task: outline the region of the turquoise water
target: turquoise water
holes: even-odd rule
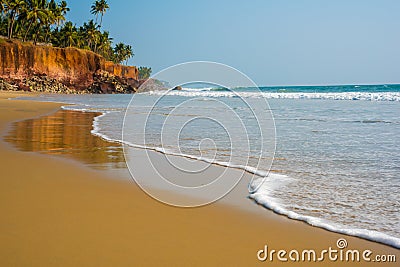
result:
[[[129,143],[155,148],[164,153],[183,154],[250,168],[254,173],[263,175],[271,167],[272,173],[258,191],[249,196],[267,208],[294,219],[302,220],[314,225],[335,231],[350,234],[400,247],[400,85],[346,85],[342,86],[314,86],[262,87],[259,91],[254,88],[238,88],[232,90],[213,88],[185,88],[181,91],[159,92],[151,92],[135,95],[137,105],[131,119],[149,115],[138,112],[153,104],[152,112],[147,121],[145,142],[136,136],[134,129],[129,137]],[[122,141],[122,124],[126,108],[132,96],[128,95],[92,95],[88,96],[41,96],[42,101],[61,101],[77,104],[65,108],[92,111],[100,111],[105,114],[95,120],[93,133],[110,140]],[[271,111],[273,115],[276,128],[276,150],[274,156],[270,142],[263,143],[257,123],[251,113],[263,114]],[[179,138],[174,134],[161,136],[166,118],[175,120],[168,124],[170,134],[180,132]],[[199,117],[217,118],[222,123],[216,123]],[[264,99],[268,100],[270,111],[263,104]],[[243,122],[244,127],[239,127],[238,119]],[[244,128],[247,132],[244,138],[241,134]],[[183,123],[188,120],[192,122],[182,127]],[[143,126],[132,124],[133,129]],[[272,166],[268,163],[274,157]],[[245,106],[243,100],[250,106]]]
[[[396,84],[385,84],[383,85],[343,85],[337,86],[339,85],[325,86],[286,86],[264,87],[258,87],[263,92],[296,92],[311,93],[315,92],[324,93],[330,93],[334,92],[338,93],[351,92],[369,92],[373,93],[382,92],[400,92],[400,85]],[[254,90],[254,88],[237,88],[243,90]]]

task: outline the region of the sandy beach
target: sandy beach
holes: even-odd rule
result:
[[[45,153],[26,152],[21,145],[12,145],[2,139],[0,143],[1,176],[0,197],[0,266],[249,266],[258,265],[271,266],[292,264],[298,266],[398,266],[400,251],[394,248],[354,237],[346,236],[312,227],[301,222],[291,220],[259,207],[238,192],[245,184],[239,186],[229,198],[235,198],[246,206],[237,207],[220,202],[200,208],[176,208],[157,202],[148,196],[133,182],[120,179],[112,179],[113,173],[99,168],[91,168],[86,165],[121,164],[121,158],[109,163],[106,156],[100,153],[92,157],[92,147],[116,147],[85,131],[78,134],[85,136],[86,143],[74,140],[75,131],[64,131],[64,136],[72,146],[76,146],[77,155],[63,156],[61,152]],[[343,260],[329,261],[327,255],[322,262],[307,262],[279,261],[275,252],[273,261],[267,260],[262,262],[257,259],[257,253],[267,245],[269,250],[314,250],[319,252],[329,248],[338,249],[336,243],[339,238],[347,239],[347,249],[363,251],[372,250],[371,261],[347,262]],[[9,134],[13,122],[53,115],[60,109],[61,104],[7,99],[24,95],[20,93],[0,92],[0,131],[3,136]],[[90,128],[93,115],[74,113],[68,120],[78,120]],[[376,263],[372,261],[376,255],[395,255],[397,262]],[[21,123],[20,134],[30,132],[30,123]],[[52,131],[42,133],[47,138],[52,138]],[[41,147],[37,150],[51,151],[52,147]],[[41,123],[45,125],[46,121],[42,119]],[[81,151],[86,147],[86,154]],[[118,154],[118,147],[114,152]]]

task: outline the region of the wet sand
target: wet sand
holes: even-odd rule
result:
[[[276,258],[263,262],[257,261],[257,252],[267,244],[270,250],[314,249],[318,252],[328,248],[337,249],[336,242],[339,238],[346,238],[348,245],[347,249],[373,250],[372,258],[378,254],[394,254],[398,263],[379,263],[379,266],[398,266],[400,251],[384,245],[330,232],[279,216],[269,211],[257,212],[262,209],[246,199],[242,189],[246,182],[241,183],[234,192],[220,202],[200,208],[176,208],[158,202],[147,196],[133,181],[120,179],[121,173],[115,170],[115,163],[124,171],[118,147],[90,134],[86,129],[90,128],[93,114],[56,112],[61,104],[10,100],[6,98],[21,95],[17,93],[0,92],[0,132],[10,142],[0,141],[0,155],[2,174],[0,180],[0,237],[0,266],[215,266],[290,265],[291,262],[279,262]],[[378,263],[329,261],[323,262],[292,262],[296,266],[376,266]],[[11,122],[21,121],[14,134]],[[32,140],[30,147],[24,142],[27,138]],[[110,164],[112,168],[98,168]],[[39,118],[42,114],[51,116]],[[106,151],[111,151],[112,158]],[[61,130],[53,125],[61,126]],[[36,120],[25,121],[31,118]]]

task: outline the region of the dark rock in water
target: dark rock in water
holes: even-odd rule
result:
[[[174,90],[182,90],[182,87],[181,86],[177,86],[172,89]]]
[[[139,86],[137,90],[137,92],[143,92],[156,91],[167,90],[168,88],[164,83],[158,80],[154,79],[148,79],[146,80],[140,80],[139,82]]]

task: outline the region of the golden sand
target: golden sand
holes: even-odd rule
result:
[[[394,254],[398,263],[332,262],[296,262],[293,266],[397,266],[400,259],[399,250],[384,245],[330,232],[279,216],[267,211],[260,213],[248,212],[218,203],[201,208],[188,209],[171,207],[155,201],[142,192],[133,182],[113,180],[107,172],[90,169],[77,162],[62,157],[17,151],[11,144],[0,141],[1,176],[0,181],[0,266],[247,266],[258,265],[262,266],[291,265],[287,262],[271,261],[259,262],[256,253],[266,245],[271,249],[299,250],[312,249],[319,251],[331,247],[335,250],[337,239],[346,238],[349,249],[372,250],[374,254]],[[0,130],[5,136],[10,129],[10,123],[53,113],[59,108],[60,104],[6,100],[19,94],[1,92],[0,97]],[[27,134],[33,138],[41,138],[32,134],[32,129],[26,121],[17,128],[20,135]],[[71,146],[78,145],[73,141],[76,131],[65,131],[64,137]],[[96,136],[92,141],[83,144],[89,152],[100,141]],[[85,156],[77,156],[73,158],[87,163],[91,161]],[[98,154],[93,161],[102,161],[106,156]],[[38,119],[29,122],[45,125],[45,121]],[[74,120],[89,121],[74,114]],[[46,138],[56,138],[50,132],[45,132]],[[50,149],[38,146],[37,151]],[[22,144],[15,146],[24,151]],[[53,118],[60,119],[56,112]],[[66,123],[67,119],[59,121]]]

